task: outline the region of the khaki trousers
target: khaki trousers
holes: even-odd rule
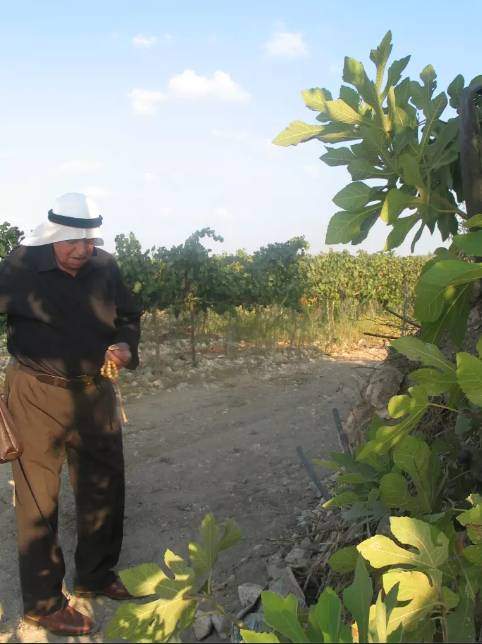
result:
[[[105,379],[82,390],[71,390],[40,382],[32,374],[24,372],[15,365],[9,365],[6,376],[6,401],[25,446],[21,460],[26,476],[38,503],[38,508],[18,462],[12,464],[15,486],[17,534],[21,586],[25,613],[33,615],[45,615],[60,609],[66,602],[61,590],[65,569],[62,552],[57,540],[58,500],[62,465],[67,459],[70,479],[75,494],[77,523],[77,546],[75,556],[75,587],[84,590],[97,590],[111,582],[115,576],[112,570],[119,558],[123,534],[124,494],[124,465],[122,443],[122,428],[117,415],[115,394],[111,383]],[[39,509],[49,525],[42,518]]]

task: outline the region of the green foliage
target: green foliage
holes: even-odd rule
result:
[[[395,60],[387,67],[392,48],[392,36],[389,30],[376,49],[370,53],[370,60],[375,66],[375,80],[370,79],[362,63],[353,58],[345,57],[342,87],[336,100],[327,89],[315,88],[302,92],[305,103],[311,109],[319,112],[317,118],[322,126],[310,126],[296,121],[273,140],[276,145],[293,145],[313,139],[332,144],[356,141],[349,147],[329,147],[321,159],[329,165],[345,165],[353,181],[334,197],[334,203],[343,209],[332,216],[328,228],[326,243],[361,243],[378,218],[393,228],[386,241],[386,250],[400,245],[414,227],[418,227],[412,242],[414,247],[424,227],[432,232],[438,228],[444,240],[459,231],[458,215],[463,214],[458,205],[463,201],[459,167],[458,117],[442,118],[449,101],[445,92],[436,93],[437,76],[432,66],[428,65],[419,73],[421,82],[401,77],[410,57]],[[459,106],[464,80],[459,74],[447,89],[451,107]]]
[[[425,228],[452,242],[450,249],[440,249],[423,268],[416,287],[415,318],[422,323],[420,338],[404,337],[393,342],[393,347],[419,366],[408,377],[415,385],[388,402],[389,421],[375,417],[365,439],[352,456],[334,453],[325,465],[338,471],[334,495],[324,507],[342,508],[345,520],[375,522],[389,510],[410,516],[391,516],[390,525],[395,540],[377,533],[356,546],[374,570],[379,570],[385,600],[370,607],[370,623],[358,622],[359,641],[403,641],[398,629],[403,628],[410,641],[475,641],[474,615],[482,561],[482,499],[478,494],[468,497],[472,507],[455,517],[466,533],[456,537],[452,521],[460,499],[450,499],[447,466],[441,463],[441,441],[447,441],[448,458],[454,462],[460,439],[481,443],[474,430],[480,423],[482,400],[482,339],[477,343],[477,356],[465,351],[457,353],[454,361],[435,345],[447,333],[458,348],[463,344],[475,281],[482,279],[482,266],[471,258],[482,256],[482,214],[464,213],[459,146],[460,116],[443,117],[447,107],[461,108],[465,82],[459,73],[445,92],[437,92],[436,74],[431,64],[422,69],[419,81],[401,77],[410,57],[388,63],[392,48],[391,32],[387,32],[378,47],[369,53],[376,70],[372,81],[361,62],[345,57],[342,86],[337,99],[326,89],[312,89],[303,93],[306,105],[317,112],[323,129],[309,137],[331,144],[344,143],[343,147],[329,147],[321,158],[328,166],[346,166],[353,180],[332,199],[339,209],[329,221],[326,243],[361,243],[378,218],[391,227],[385,249],[397,248],[413,230],[412,250]],[[440,442],[412,435],[432,406],[456,415],[457,421],[448,425]],[[354,566],[351,547],[336,552],[329,561],[334,570],[345,572]],[[290,146],[302,141],[280,135],[274,142]],[[362,592],[351,597],[352,604],[366,599]],[[365,595],[372,598],[372,587],[365,580]],[[396,587],[398,597],[393,603],[388,597]],[[481,148],[480,129],[473,146]],[[344,599],[350,604],[350,589],[345,590]],[[360,614],[366,615],[366,606],[359,606]],[[357,567],[355,581],[361,577]]]
[[[200,322],[205,322],[210,311],[228,320],[227,334],[230,338],[243,321],[252,313],[253,323],[269,334],[271,326],[286,326],[291,347],[296,337],[302,338],[306,326],[319,338],[324,326],[326,336],[335,339],[337,320],[350,316],[358,319],[370,308],[387,306],[411,312],[416,280],[427,259],[423,257],[406,258],[380,253],[371,255],[360,251],[356,256],[347,253],[329,253],[312,256],[306,254],[308,246],[303,237],[296,237],[282,243],[269,244],[250,255],[242,251],[232,254],[213,255],[203,244],[205,239],[221,240],[211,229],[203,229],[190,236],[185,243],[170,249],[160,248],[143,249],[134,235],[116,237],[117,260],[126,282],[137,295],[148,312],[158,359],[160,363],[159,311],[168,310],[176,319],[187,320],[191,334],[192,361],[196,364],[196,345]]]
[[[217,524],[212,514],[208,514],[201,523],[199,542],[190,543],[188,547],[190,563],[168,549],[164,556],[165,570],[157,564],[143,564],[121,572],[120,577],[130,593],[136,597],[152,596],[156,599],[141,604],[125,603],[119,608],[108,626],[105,634],[108,639],[141,642],[164,642],[173,641],[193,623],[198,605],[202,602],[210,601],[215,603],[212,595],[211,580],[213,569],[221,552],[234,545],[240,538],[240,531],[232,520]]]
[[[301,611],[295,596],[289,595],[285,598],[271,592],[262,592],[262,605],[266,624],[272,628],[273,632],[257,633],[242,628],[241,633],[244,642],[276,642],[280,641],[299,642],[351,643],[356,641],[365,642],[382,642],[401,641],[390,637],[389,628],[391,617],[397,604],[398,586],[392,587],[388,592],[380,591],[376,603],[372,605],[373,593],[373,585],[362,557],[358,556],[356,566],[354,581],[343,593],[343,602],[332,588],[326,587],[320,595],[316,604],[310,606],[309,611]],[[395,635],[401,636],[402,628]]]
[[[15,226],[11,226],[8,222],[5,222],[0,225],[0,259],[2,259],[18,246],[23,238],[24,233]]]
[[[368,442],[361,446],[353,457],[343,454],[332,453],[330,461],[314,461],[324,466],[338,471],[334,496],[325,503],[326,509],[337,507],[343,508],[351,507],[350,511],[343,511],[348,521],[358,514],[368,519],[376,517],[387,516],[390,511],[410,512],[413,516],[420,516],[438,511],[440,507],[440,485],[443,474],[437,453],[431,449],[426,441],[411,435],[407,435],[393,446],[383,458],[367,456],[365,448]],[[329,561],[330,566],[338,572],[347,572],[354,569],[352,547],[338,550]],[[376,436],[371,443],[377,445]]]

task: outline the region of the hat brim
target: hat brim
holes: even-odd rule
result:
[[[49,221],[39,225],[26,237],[20,242],[24,246],[39,246],[62,241],[86,239],[94,239],[94,246],[103,246],[104,242],[99,228],[88,228],[90,229],[62,226]]]

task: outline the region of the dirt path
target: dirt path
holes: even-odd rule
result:
[[[364,356],[353,356],[349,359],[328,358],[294,363],[282,374],[271,375],[257,372],[237,377],[232,376],[208,388],[202,385],[151,394],[127,404],[129,422],[125,434],[127,481],[126,533],[120,566],[125,567],[147,561],[160,561],[167,546],[182,554],[186,543],[196,535],[197,526],[209,510],[219,519],[233,517],[238,523],[245,538],[237,547],[225,553],[217,578],[230,580],[224,595],[228,604],[234,601],[237,585],[246,581],[263,583],[265,579],[264,559],[277,547],[269,540],[286,533],[300,512],[315,502],[315,494],[296,456],[296,446],[301,445],[309,457],[321,456],[338,447],[331,411],[335,405],[344,416],[357,398],[358,386],[366,377],[366,368],[375,363]],[[9,466],[0,467],[0,601],[4,614],[0,624],[0,641],[67,641],[46,634],[43,630],[18,623],[21,610],[18,581]],[[71,583],[75,520],[71,491],[66,483],[63,488],[61,514],[61,539],[68,567],[67,586]],[[96,600],[91,606],[101,627],[115,607],[109,600]],[[103,641],[98,634],[78,641]]]

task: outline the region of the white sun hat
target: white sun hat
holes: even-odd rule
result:
[[[48,213],[48,221],[39,225],[20,243],[24,246],[39,246],[61,241],[84,239],[93,239],[96,246],[102,246],[104,242],[101,236],[100,229],[102,218],[95,203],[86,195],[79,193],[66,193],[57,198],[52,208]]]

